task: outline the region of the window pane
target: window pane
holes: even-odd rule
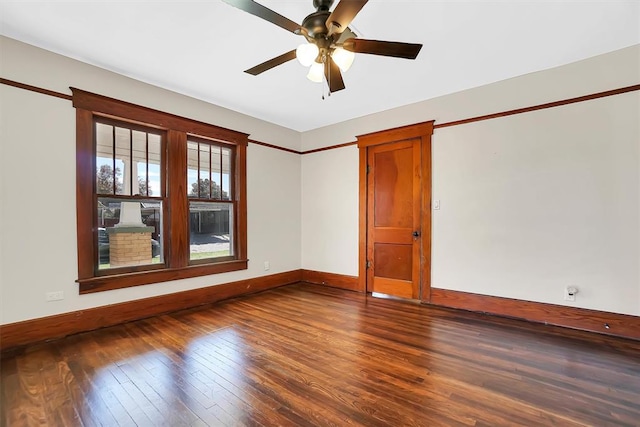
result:
[[[220,165],[221,161],[220,159],[221,153],[221,148],[218,146],[211,146],[212,158],[212,171],[211,175],[212,179],[212,190],[210,198],[215,199],[221,199],[220,191],[221,183]]]
[[[138,195],[147,196],[148,185],[147,172],[147,132],[133,131],[133,137],[132,146],[133,150],[132,155],[132,160],[133,164],[132,168],[136,176],[132,184],[133,184],[132,195]]]
[[[211,170],[210,166],[211,162],[210,154],[210,146],[207,144],[199,144],[199,164],[200,176],[199,187],[199,198],[211,198],[211,192],[212,188],[211,179]]]
[[[130,129],[115,127],[115,137],[116,143],[115,162],[116,194],[131,195],[131,183],[132,179],[131,160],[131,152],[130,148],[131,142],[131,134]]]
[[[189,140],[187,144],[188,153],[187,154],[187,185],[188,197],[202,199],[225,200],[233,200],[230,196],[231,192],[231,162],[232,150],[221,146],[217,144],[205,141]]]
[[[103,123],[96,123],[96,192],[100,194],[137,195],[162,197],[161,181],[161,135],[149,133],[142,130],[135,130]]]
[[[222,191],[222,195],[221,199],[226,200],[231,200],[230,196],[231,194],[230,182],[231,170],[231,150],[227,148],[222,148],[222,185],[221,183]]]
[[[153,134],[148,134],[148,180],[149,180],[148,184],[149,196],[161,197],[163,195],[161,184],[163,178],[161,172],[161,160],[162,156],[161,151],[161,135]]]
[[[187,185],[188,197],[198,197],[199,192],[198,191],[198,143],[194,142],[188,142],[187,145]]]
[[[97,123],[96,128],[96,190],[98,194],[114,194],[114,184],[113,161],[114,156],[113,149],[113,126]]]
[[[162,201],[150,199],[130,200],[101,197],[98,200],[98,234],[97,239],[98,251],[98,268],[102,269],[150,264],[163,263],[162,222]]]
[[[233,206],[229,203],[197,202],[190,202],[189,210],[190,240],[190,259],[195,260],[209,258],[225,257],[234,255],[233,238],[232,234],[229,230],[233,230]]]

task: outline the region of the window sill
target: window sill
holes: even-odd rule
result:
[[[194,265],[182,268],[169,268],[140,272],[109,275],[77,280],[79,284],[79,294],[85,294],[124,288],[142,285],[176,280],[234,271],[242,270],[248,268],[248,260],[234,260],[232,261],[220,262],[203,265]]]

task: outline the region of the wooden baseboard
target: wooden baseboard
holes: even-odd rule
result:
[[[319,284],[342,289],[360,292],[364,292],[365,290],[361,288],[358,277],[317,271],[302,269],[302,281],[303,281],[315,284]]]
[[[88,309],[8,324],[0,325],[0,352],[25,345],[58,338],[77,333],[89,331],[105,327],[211,303],[234,297],[250,294],[301,281],[302,277],[301,269],[282,273],[186,291]]]
[[[430,304],[447,307],[520,319],[532,322],[541,323],[633,339],[640,340],[640,317],[580,308],[490,296],[450,290],[432,288]]]
[[[308,270],[296,270],[282,273],[138,300],[126,302],[8,324],[0,326],[0,352],[29,344],[60,338],[69,335],[163,314],[253,293],[301,281],[353,291],[364,292],[359,286],[358,277]],[[542,323],[640,340],[640,317],[615,313],[527,301],[433,288],[431,292],[431,304],[435,305],[520,319],[538,323]]]

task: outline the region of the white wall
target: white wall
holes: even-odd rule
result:
[[[302,150],[308,150],[355,141],[356,136],[386,129],[432,120],[443,123],[561,100],[638,84],[640,80],[640,45],[634,46],[559,67],[522,76],[484,86],[362,117],[306,132],[302,134]]]
[[[7,323],[202,287],[270,274],[299,269],[301,248],[300,175],[300,155],[249,144],[247,157],[249,270],[78,296],[76,252],[75,199],[75,110],[68,101],[0,84],[1,115],[0,127],[0,324]],[[161,89],[5,38],[0,38],[0,75],[8,79],[68,94],[71,86],[251,134],[252,138],[299,150],[300,138],[299,133]],[[45,303],[45,292],[64,290],[65,300]],[[263,261],[270,261],[271,268],[267,273],[263,269]]]
[[[639,131],[640,102],[637,92],[518,116],[436,130],[433,140],[433,189],[443,208],[434,214],[433,245],[433,287],[562,304],[561,289],[567,283],[581,288],[575,306],[640,315],[640,176]],[[358,244],[358,149],[353,146],[301,156],[255,145],[248,149],[248,222],[250,270],[78,296],[77,290],[75,215],[75,112],[70,102],[0,84],[0,325],[13,322],[302,268],[357,276]],[[5,38],[0,38],[0,76],[67,94],[71,86],[252,134],[251,138],[297,150],[305,150],[353,141],[357,135],[433,119],[440,123],[637,84],[640,79],[640,45],[576,63],[334,125],[302,134],[140,82]],[[57,289],[66,292],[64,301],[46,303],[43,294]],[[263,261],[271,261],[271,271],[263,271]]]
[[[302,253],[302,264],[305,269],[356,276],[358,275],[358,252],[357,248],[358,236],[358,149],[351,146],[302,156],[302,216],[303,220],[302,245],[305,249]]]
[[[441,209],[433,212],[433,261],[432,282],[434,287],[521,299],[562,304],[564,287],[577,286],[580,291],[573,306],[640,315],[639,234],[639,141],[640,96],[637,92],[607,98],[495,120],[437,130],[433,150],[433,197],[440,200]]]
[[[441,200],[442,209],[433,214],[432,287],[640,315],[640,152],[640,94],[632,93],[487,121],[435,130],[433,138],[433,197]],[[434,119],[440,123],[544,103],[637,84],[640,80],[640,45],[587,60],[307,132],[302,135],[303,150],[354,141],[357,135]],[[302,215],[302,267],[346,274],[357,274],[358,228],[358,215],[353,213],[357,200],[358,151],[354,146],[303,156]],[[562,289],[569,284],[581,288],[575,303],[564,302]],[[315,213],[334,202],[347,207],[333,212],[330,222]],[[330,194],[324,189],[325,174],[341,178]],[[318,237],[332,235],[332,246],[317,245]],[[340,224],[346,232],[335,232],[332,224]]]

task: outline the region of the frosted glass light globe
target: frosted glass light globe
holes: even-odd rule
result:
[[[324,64],[316,62],[315,62],[311,65],[308,75],[307,73],[307,78],[313,82],[320,83],[323,81],[324,73]]]
[[[345,72],[349,70],[349,69],[353,63],[355,56],[356,55],[352,52],[344,49],[338,46],[332,53],[332,57],[333,61],[337,64],[341,71]]]
[[[296,56],[298,60],[303,66],[307,67],[313,64],[319,53],[319,49],[315,44],[309,43],[304,43],[299,46],[296,50]]]

